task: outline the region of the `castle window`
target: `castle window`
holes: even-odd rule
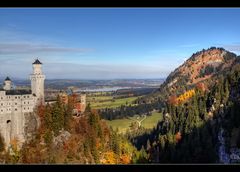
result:
[[[3,103],[1,103],[1,106],[3,106]]]
[[[29,111],[29,106],[28,109]]]
[[[3,97],[0,98],[3,99]]]
[[[25,106],[24,109],[25,111]]]
[[[25,102],[24,103],[25,105]]]
[[[14,104],[17,105],[17,103]]]
[[[17,111],[17,108],[15,108],[15,111]]]
[[[1,111],[2,112],[3,112],[2,108]]]
[[[18,96],[18,99],[20,99],[20,96]]]
[[[29,105],[29,102],[28,103]]]
[[[29,96],[26,97],[29,98]]]
[[[26,96],[23,97],[26,98]]]
[[[16,99],[17,99],[16,95],[15,98]]]

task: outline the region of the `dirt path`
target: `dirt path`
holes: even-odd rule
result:
[[[146,119],[146,115],[142,115],[144,116],[144,118],[140,120],[140,121],[136,119],[128,118],[129,119],[134,121],[137,122],[139,127],[141,127],[141,123]]]

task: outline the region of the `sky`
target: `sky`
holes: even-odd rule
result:
[[[28,79],[31,72],[32,74],[32,63],[37,57],[43,64],[43,71],[47,79],[127,79],[150,78],[165,78],[172,71],[180,65],[194,53],[203,49],[209,48],[213,46],[222,47],[239,55],[240,51],[240,8],[0,8],[0,77],[4,77],[8,76],[17,78]]]

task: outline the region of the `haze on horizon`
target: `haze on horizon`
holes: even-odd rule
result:
[[[0,77],[8,76],[19,78],[28,78],[32,70],[32,63],[37,57],[43,64],[43,70],[48,79],[101,79],[164,78],[173,70],[180,65],[195,52],[215,46],[224,48],[229,51],[239,54],[240,48],[240,22],[239,18],[240,14],[240,8],[0,8]]]

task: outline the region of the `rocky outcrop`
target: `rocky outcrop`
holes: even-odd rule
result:
[[[32,113],[26,113],[24,114],[25,120],[25,139],[28,140],[32,139],[36,133],[37,131],[37,129],[39,125],[38,118],[36,114]]]
[[[54,146],[58,147],[58,148],[63,146],[65,142],[69,139],[71,135],[68,131],[62,130],[61,130],[59,135],[53,138],[53,142]]]

